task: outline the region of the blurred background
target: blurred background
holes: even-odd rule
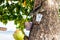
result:
[[[29,28],[31,27],[31,25],[29,26],[29,22],[31,22],[32,21],[32,17],[31,16],[29,16],[30,13],[33,10],[33,6],[34,6],[34,0],[0,0],[0,27],[3,27],[2,30],[0,30],[0,40],[24,40],[24,36],[26,36],[27,33],[27,36],[29,36],[30,29]],[[25,22],[28,24],[29,27],[27,27],[27,29],[29,29],[29,30],[26,30],[26,25],[25,25]],[[6,28],[6,30],[5,31],[2,31],[3,30],[3,28]],[[59,12],[59,17],[60,17],[60,12]],[[60,11],[60,9],[59,10]],[[60,6],[60,5],[59,5]],[[60,7],[59,8],[60,8]],[[27,22],[28,22],[28,23]]]

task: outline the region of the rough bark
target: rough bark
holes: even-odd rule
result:
[[[29,40],[60,40],[60,30],[59,32],[60,28],[60,27],[58,15],[58,5],[56,1],[57,0],[35,0],[34,7],[34,9],[39,5],[42,3],[41,9],[40,9],[39,13],[43,15],[43,16],[40,22],[39,21],[39,25],[38,22],[36,20],[36,16],[37,12],[33,13],[36,15],[33,15],[33,26],[32,26],[29,38]],[[44,1],[43,3],[41,2]]]

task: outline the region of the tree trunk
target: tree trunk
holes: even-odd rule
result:
[[[59,32],[60,28],[59,20],[58,13],[58,5],[56,1],[57,0],[35,0],[34,7],[34,9],[39,5],[42,3],[41,8],[40,10],[39,8],[39,12],[35,12],[33,16],[33,25],[30,32],[29,40],[60,40],[60,30]],[[39,13],[43,15],[43,16],[40,22],[37,22],[36,19],[36,14],[38,14]],[[43,1],[44,2],[42,2],[42,1]]]

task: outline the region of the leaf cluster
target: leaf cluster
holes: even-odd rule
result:
[[[9,19],[9,21],[14,20],[16,25],[20,24],[18,25],[21,25],[18,27],[20,27],[24,26],[24,22],[29,21],[31,21],[31,18],[28,18],[29,14],[32,10],[33,8],[34,0],[0,0],[0,21],[4,23],[5,25],[8,21]],[[26,15],[26,18],[24,20],[23,15]]]

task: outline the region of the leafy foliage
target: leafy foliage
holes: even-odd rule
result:
[[[0,21],[4,23],[5,25],[8,21],[9,19],[9,21],[14,20],[16,25],[20,24],[18,25],[20,26],[16,28],[18,28],[22,27],[23,29],[24,25],[24,22],[29,21],[31,21],[31,17],[29,18],[28,19],[29,14],[32,10],[33,8],[34,0],[0,0]],[[23,15],[27,16],[26,17],[26,19],[23,18]]]

